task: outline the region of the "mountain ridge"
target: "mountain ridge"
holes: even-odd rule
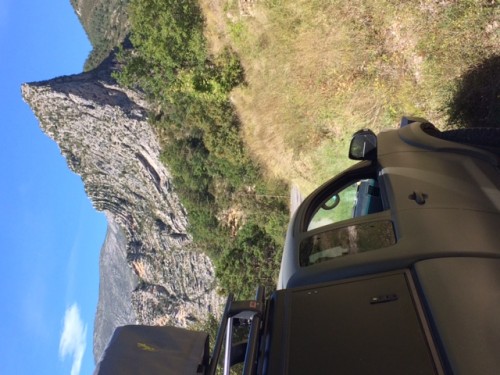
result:
[[[95,361],[98,362],[106,346],[107,342],[106,338],[111,336],[117,326],[132,324],[136,323],[137,315],[134,310],[130,296],[136,288],[139,282],[139,278],[137,276],[128,265],[127,260],[126,247],[126,238],[120,227],[115,223],[111,217],[108,217],[108,226],[106,236],[101,250],[99,262],[99,268],[100,280],[105,281],[104,283],[100,283],[99,292],[99,302],[97,306],[94,324],[94,330],[93,334],[94,340],[93,350]]]
[[[130,0],[69,0],[81,24],[84,29],[93,48],[88,57],[84,65],[84,70],[87,71],[97,67],[109,54],[113,49],[123,41],[129,30],[127,10],[128,6]]]
[[[216,285],[214,268],[208,256],[196,250],[188,233],[186,212],[173,189],[170,174],[160,160],[160,146],[153,130],[147,121],[148,106],[140,93],[120,87],[111,76],[118,68],[118,63],[112,54],[93,71],[22,85],[22,94],[25,101],[31,106],[44,132],[57,143],[71,170],[81,176],[86,192],[96,209],[106,213],[109,227],[122,232],[125,245],[126,265],[135,275],[137,282],[130,295],[130,305],[134,315],[126,322],[151,325],[166,324],[185,327],[195,322],[204,320],[209,312],[217,313],[221,308],[222,302],[215,289]],[[95,332],[95,360],[99,360],[111,329],[104,332]],[[104,300],[99,299],[97,319],[114,321],[113,327],[124,322],[123,318],[112,320],[113,310],[102,312]],[[105,289],[115,282],[101,273],[100,287]],[[130,278],[135,277],[129,275],[127,283],[131,289]],[[110,241],[115,245],[121,241]],[[97,321],[96,328],[102,324]]]

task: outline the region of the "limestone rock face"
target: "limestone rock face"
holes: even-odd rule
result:
[[[128,265],[127,260],[127,240],[121,228],[110,218],[108,218],[108,228],[105,240],[101,251],[99,265],[100,280],[99,299],[94,324],[94,357],[98,360],[105,349],[108,339],[113,333],[115,328],[122,325],[131,324],[137,320],[137,316],[130,297],[139,282],[137,277]]]
[[[95,341],[97,345],[94,356],[97,361],[109,336],[109,327],[127,323],[150,324],[167,324],[186,327],[189,323],[205,318],[208,312],[219,313],[223,302],[215,291],[214,270],[209,257],[193,248],[190,236],[186,231],[187,223],[186,213],[172,187],[171,176],[160,160],[160,147],[154,132],[147,122],[147,106],[140,94],[119,86],[110,74],[117,68],[112,56],[95,70],[85,73],[22,85],[22,95],[39,120],[42,130],[57,143],[71,170],[81,176],[87,193],[96,209],[105,212],[109,223],[107,239],[101,257],[100,299],[96,319]],[[123,316],[113,321],[112,300],[121,293],[106,293],[106,289],[126,284],[126,295],[119,296],[130,300],[117,302],[131,305],[129,320]],[[123,252],[121,258],[134,273],[110,272],[118,279],[124,276],[125,282],[111,281],[109,272],[102,272],[107,267],[117,267],[107,264],[109,259],[119,262],[119,252]]]

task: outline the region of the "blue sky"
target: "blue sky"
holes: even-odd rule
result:
[[[80,177],[70,172],[56,144],[41,132],[36,119],[30,109],[21,99],[20,86],[23,82],[37,81],[80,72],[91,47],[68,0],[0,0],[0,114],[2,130],[0,140],[0,241],[2,250],[0,280],[0,374],[92,374],[93,368],[92,346],[93,322],[98,294],[98,268],[99,252],[105,236],[106,222],[103,214],[95,211],[85,194]]]

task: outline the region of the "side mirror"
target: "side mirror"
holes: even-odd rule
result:
[[[359,131],[354,134],[350,144],[349,151],[349,158],[353,160],[372,160],[376,159],[377,142],[377,138],[374,132],[368,129],[364,129]]]

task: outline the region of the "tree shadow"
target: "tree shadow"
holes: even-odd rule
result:
[[[448,105],[448,114],[450,123],[455,124],[461,127],[473,128],[480,127],[500,127],[500,55],[496,55],[485,60],[470,69],[464,74],[456,92],[451,99]]]

